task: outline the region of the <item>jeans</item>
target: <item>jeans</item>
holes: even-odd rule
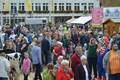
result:
[[[2,77],[0,77],[0,80],[8,80],[8,78]]]
[[[107,80],[120,80],[120,73],[116,74],[109,74],[109,79]]]
[[[35,64],[35,76],[34,80],[39,80],[37,79],[42,80],[42,78],[41,74],[42,68],[40,64]]]

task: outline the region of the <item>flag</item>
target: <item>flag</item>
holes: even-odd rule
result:
[[[103,20],[103,8],[93,8],[92,11],[92,23],[95,24],[101,24]]]
[[[8,12],[10,11],[10,4],[9,0],[3,0],[4,6],[3,7],[3,11]]]
[[[31,12],[32,10],[32,1],[30,0],[26,0],[25,4],[25,8],[27,12]]]

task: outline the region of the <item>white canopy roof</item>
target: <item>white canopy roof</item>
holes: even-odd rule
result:
[[[69,24],[76,19],[74,18],[72,18],[68,20],[67,19],[66,23]]]
[[[86,16],[84,17],[80,17],[71,22],[73,24],[84,24],[90,21],[91,19],[92,21],[92,17],[90,16]]]

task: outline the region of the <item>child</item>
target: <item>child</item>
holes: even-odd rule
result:
[[[23,61],[22,70],[22,71],[24,75],[24,80],[28,80],[28,76],[30,72],[31,60],[30,61],[29,56],[26,52],[24,55],[25,57]]]
[[[44,68],[43,73],[43,80],[55,80],[55,76],[56,70],[55,72],[54,65],[51,63],[50,62],[47,66],[47,68]]]

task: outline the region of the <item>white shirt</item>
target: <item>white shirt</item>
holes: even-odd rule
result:
[[[86,80],[90,80],[89,79],[88,75],[89,77],[88,72],[86,65],[83,65],[83,67],[85,71]]]
[[[10,39],[16,40],[15,39],[16,35],[15,34],[11,34],[9,38]]]
[[[4,57],[0,56],[0,77],[3,77],[8,78],[8,73],[10,70],[10,62]]]

